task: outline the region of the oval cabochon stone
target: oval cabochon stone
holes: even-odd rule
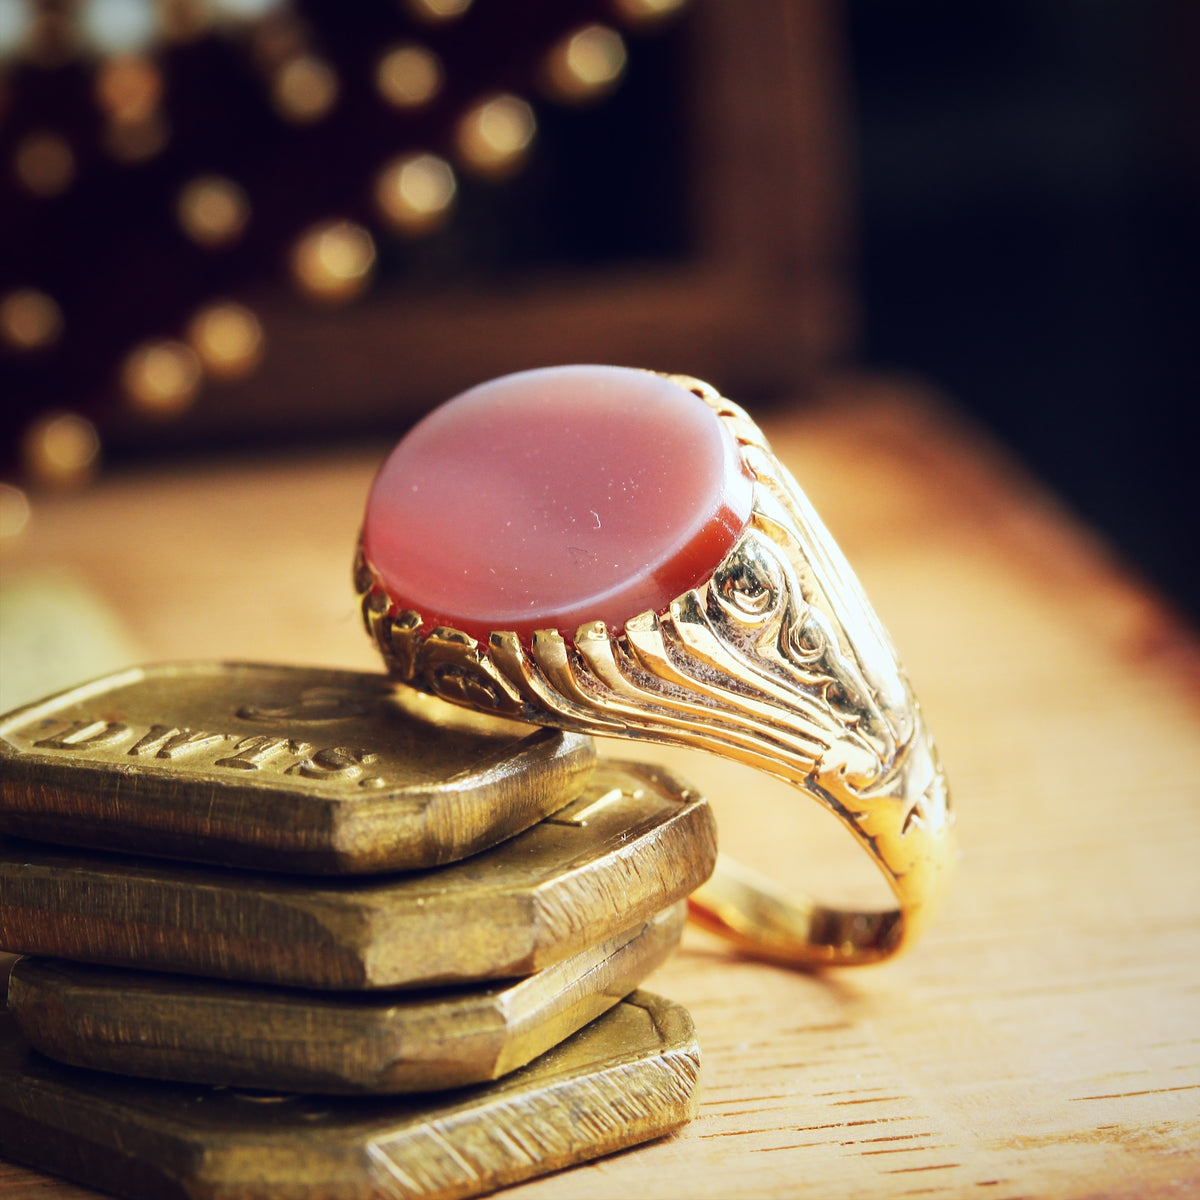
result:
[[[417,424],[396,447],[373,482],[364,522],[362,550],[397,608],[420,612],[426,628],[447,625],[483,641],[491,631],[512,630],[528,642],[533,630],[554,628],[570,639],[582,623],[603,619],[614,632],[646,609],[662,613],[676,597],[711,576],[750,519],[753,486],[733,439],[707,402],[676,382],[645,371],[609,366],[578,365],[532,370],[493,379],[448,401]]]

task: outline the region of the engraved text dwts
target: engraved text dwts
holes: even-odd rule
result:
[[[316,747],[313,743],[267,734],[242,735],[190,729],[163,724],[138,727],[115,721],[79,719],[65,723],[64,727],[33,742],[36,749],[74,752],[86,757],[88,751],[115,750],[123,742],[134,741],[123,753],[131,757],[167,760],[179,766],[211,767],[242,771],[263,771],[321,781],[359,781],[360,787],[379,787],[385,783],[379,777],[362,778],[365,766],[376,763],[379,756],[366,748],[351,746]],[[225,753],[219,758],[211,758],[219,746]]]
[[[239,740],[234,747],[236,754],[216,760],[214,766],[245,770],[258,770],[284,754],[294,756],[307,754],[312,748],[311,744],[269,735],[250,735]]]
[[[56,734],[48,736],[33,743],[38,748],[69,750],[88,748],[93,749],[111,745],[123,739],[130,732],[129,727],[121,723],[98,720],[81,720],[70,723]]]
[[[197,731],[165,725],[153,725],[147,733],[128,749],[127,754],[135,756],[154,756],[168,759],[195,752],[207,746],[217,743],[224,743],[225,739],[222,734]]]

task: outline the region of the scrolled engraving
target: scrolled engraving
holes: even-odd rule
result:
[[[714,575],[709,593],[717,605],[731,618],[753,624],[761,624],[783,603],[783,585],[767,556],[755,556],[748,547],[743,554],[728,557]]]

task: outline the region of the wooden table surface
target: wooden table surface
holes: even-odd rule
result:
[[[901,652],[937,736],[956,797],[962,853],[959,873],[943,916],[909,957],[882,966],[811,976],[735,958],[698,931],[649,985],[691,1009],[705,1054],[701,1114],[681,1135],[511,1191],[522,1200],[633,1197],[1200,1196],[1200,653],[1190,634],[1106,556],[1106,551],[979,436],[921,396],[875,382],[848,381],[830,388],[830,403],[770,424],[771,434],[855,565]],[[54,629],[8,628],[6,669],[41,638],[46,687],[121,663],[101,659],[229,658],[375,667],[350,591],[350,554],[365,491],[379,454],[360,454],[106,476],[90,493],[39,503],[27,538],[4,556],[5,589],[70,598],[74,588],[106,607],[118,627],[89,640],[49,604],[33,606]],[[875,883],[811,805],[742,770],[690,756],[682,769],[714,800],[724,847],[785,877],[859,891]],[[12,1165],[0,1164],[0,1195],[13,1200],[95,1194]]]

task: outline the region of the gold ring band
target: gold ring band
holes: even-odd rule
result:
[[[471,708],[565,730],[699,748],[780,777],[820,803],[852,832],[887,880],[898,907],[878,912],[846,911],[778,892],[725,859],[691,901],[695,919],[754,956],[800,966],[849,965],[880,961],[907,947],[921,933],[943,892],[953,859],[953,819],[946,782],[920,709],[888,637],[845,559],[802,492],[747,414],[708,385],[686,376],[667,377],[707,401],[733,437],[754,483],[753,510],[745,530],[711,577],[674,600],[664,614],[642,613],[614,634],[600,621],[582,624],[570,640],[556,630],[538,630],[526,646],[514,631],[494,630],[485,642],[444,626],[425,631],[419,612],[397,609],[360,545],[355,574],[365,622],[395,680]]]

